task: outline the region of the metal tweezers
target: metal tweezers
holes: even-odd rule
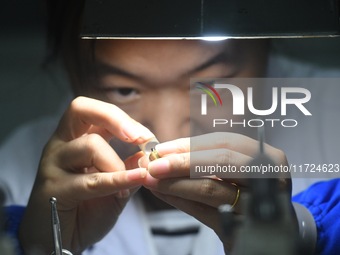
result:
[[[58,215],[57,208],[56,203],[57,205],[57,200],[55,197],[51,197],[53,198],[50,198],[51,208],[52,223],[52,227],[54,246],[54,250],[51,255],[74,255],[69,251],[67,250],[62,248],[62,243],[60,227],[60,223]]]

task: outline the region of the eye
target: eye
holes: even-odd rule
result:
[[[117,90],[116,88],[116,93],[122,96],[128,96],[136,92],[135,91],[135,90],[131,88],[118,88]]]
[[[136,100],[140,97],[140,92],[137,90],[133,88],[122,87],[120,88],[113,88],[106,90],[106,94],[110,101],[117,103],[121,103],[123,104],[132,102]]]

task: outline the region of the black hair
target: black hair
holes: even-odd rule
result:
[[[91,40],[86,43],[80,43],[80,34],[82,22],[82,16],[85,0],[47,0],[46,5],[47,13],[48,17],[47,22],[47,54],[45,63],[50,63],[54,61],[61,60],[68,74],[75,94],[80,96],[80,91],[86,94],[86,86],[92,81],[88,76],[89,72],[89,63],[93,62],[94,48],[95,40]]]
[[[77,41],[79,37],[81,24],[81,18],[84,4],[84,0],[48,0],[46,3],[46,7],[48,16],[47,23],[47,38],[48,54],[47,56],[48,60],[54,60],[59,57],[69,52],[77,50]]]

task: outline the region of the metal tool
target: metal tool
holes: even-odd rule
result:
[[[300,247],[298,233],[294,226],[295,222],[293,218],[292,208],[290,204],[290,198],[289,193],[279,190],[279,180],[280,176],[269,176],[262,178],[252,176],[248,179],[249,189],[243,193],[242,205],[244,216],[240,221],[233,212],[232,207],[219,207],[222,217],[222,223],[227,237],[235,237],[234,246],[231,255],[270,255],[274,254],[279,255],[291,254],[289,255],[305,254],[300,252]],[[264,128],[258,129],[259,153],[248,165],[260,165],[275,164],[268,156],[265,152],[264,135]]]
[[[53,236],[54,246],[54,250],[52,253],[52,255],[73,255],[71,252],[65,249],[62,249],[62,241],[61,236],[60,223],[57,210],[57,200],[55,197],[51,197],[50,199],[51,207],[52,227]]]

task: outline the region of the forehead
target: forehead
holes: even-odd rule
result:
[[[235,42],[231,41],[215,42],[207,42],[195,40],[96,40],[96,51],[100,56],[109,54],[110,55],[121,56],[128,55],[132,57],[134,56],[138,56],[146,58],[151,58],[156,56],[163,55],[165,58],[173,56],[177,56],[180,54],[184,57],[201,57],[221,51],[225,51],[235,46]]]

